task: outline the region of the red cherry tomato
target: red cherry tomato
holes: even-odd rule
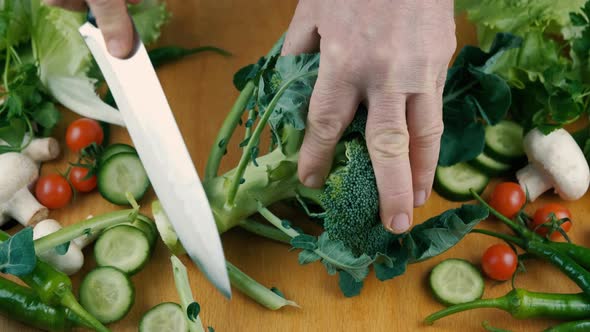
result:
[[[66,206],[70,201],[72,197],[72,190],[70,185],[64,177],[59,174],[50,174],[39,178],[35,188],[35,195],[40,203],[50,209],[57,209]]]
[[[505,244],[495,244],[488,248],[484,253],[482,259],[482,267],[483,271],[489,278],[500,281],[509,280],[516,270],[518,261],[517,257],[512,248]]]
[[[84,148],[94,143],[99,145],[102,144],[104,137],[104,133],[102,128],[98,122],[94,120],[86,118],[82,118],[77,120],[76,120],[69,125],[66,132],[66,143],[70,150],[77,153]]]
[[[82,192],[84,193],[92,191],[96,187],[97,183],[97,175],[92,175],[88,178],[89,169],[85,167],[79,167],[75,166],[70,169],[69,178],[71,184],[78,192]]]
[[[497,185],[494,189],[491,195],[489,204],[493,208],[508,218],[512,219],[520,210],[525,203],[526,199],[526,195],[522,189],[517,183],[509,182],[505,182]]]
[[[536,228],[536,233],[542,236],[546,236],[550,229],[551,228],[540,226],[542,227],[536,227],[538,226],[551,221],[551,214],[555,215],[556,220],[560,220],[566,218],[571,220],[572,216],[570,211],[565,207],[559,204],[555,203],[549,203],[536,210],[532,221],[529,225],[529,228],[534,229]],[[549,238],[554,241],[556,241],[564,239],[563,235],[558,231],[555,231],[551,233]],[[572,225],[571,221],[566,221],[559,226],[566,232],[567,232],[571,229]]]

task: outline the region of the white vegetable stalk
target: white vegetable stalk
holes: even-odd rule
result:
[[[60,152],[59,142],[54,138],[49,137],[45,138],[33,138],[26,148],[21,151],[21,153],[36,162],[43,162],[52,160],[58,157]],[[23,144],[29,141],[29,135],[24,137]],[[8,143],[0,139],[0,145],[8,145]]]
[[[524,148],[529,160],[529,165],[518,171],[516,175],[520,185],[527,192],[531,203],[543,193],[552,188],[565,200],[577,200],[585,194],[590,184],[590,169],[583,153],[571,135],[564,129],[555,130],[546,136],[537,129],[533,129],[524,137]]]
[[[65,254],[61,255],[54,248],[41,252],[37,252],[39,259],[53,266],[65,274],[70,275],[77,273],[82,267],[84,263],[84,258],[82,250],[84,247],[93,241],[95,237],[84,235],[70,242],[68,249]],[[52,219],[47,219],[38,223],[33,230],[33,237],[35,240],[56,232],[63,228],[60,223]]]

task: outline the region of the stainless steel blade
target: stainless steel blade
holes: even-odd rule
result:
[[[79,30],[100,68],[117,104],[127,128],[154,189],[183,246],[192,260],[215,286],[227,297],[231,298],[231,290],[220,238],[209,203],[195,168],[150,60],[143,44],[139,40],[132,56],[126,59],[118,59],[109,54],[102,34],[99,29],[90,23],[85,23]]]

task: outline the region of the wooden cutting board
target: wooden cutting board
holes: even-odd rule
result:
[[[277,287],[302,307],[269,311],[235,290],[231,302],[220,295],[184,256],[183,261],[188,266],[193,291],[202,308],[201,317],[205,323],[220,331],[482,331],[481,324],[485,319],[494,326],[517,331],[539,331],[556,322],[545,320],[519,321],[502,312],[488,309],[464,313],[438,322],[431,328],[421,322],[426,315],[442,308],[432,297],[426,281],[430,270],[440,260],[451,257],[464,258],[478,265],[482,252],[491,244],[499,241],[475,234],[470,235],[457,246],[436,259],[410,266],[404,275],[384,283],[370,275],[359,297],[345,298],[339,291],[336,277],[330,277],[320,263],[299,267],[296,253],[285,246],[236,230],[222,235],[227,258],[264,285]],[[251,0],[247,1],[217,0],[168,0],[174,18],[164,29],[159,45],[179,45],[187,47],[213,45],[230,50],[234,55],[228,58],[213,54],[201,54],[161,68],[158,73],[198,170],[203,171],[207,155],[216,133],[238,93],[231,83],[234,72],[246,64],[254,62],[265,53],[287,27],[296,5],[296,1]],[[136,331],[140,316],[150,308],[164,301],[178,301],[166,248],[160,241],[151,261],[133,280],[136,290],[136,299],[132,310],[125,319],[110,326],[115,331]],[[538,291],[575,292],[577,287],[553,267],[541,262],[527,262],[527,274],[517,277],[516,286]],[[118,209],[104,200],[96,193],[78,196],[75,202],[65,209],[52,211],[51,216],[65,224],[75,223],[90,214],[97,215]],[[590,208],[589,199],[588,195],[580,201],[565,203],[574,214],[573,241],[590,246],[590,225],[584,224]],[[415,217],[417,222],[459,205],[444,200],[434,194],[425,206],[416,210]],[[458,49],[467,43],[475,43],[475,30],[461,18],[457,18]],[[510,284],[487,281],[484,297],[493,297],[505,294],[510,288]],[[58,161],[45,164],[43,174],[65,170],[67,161],[73,161],[75,157],[67,153]],[[0,331],[29,331],[22,325],[0,316]],[[94,267],[91,250],[86,249],[86,267],[73,279],[77,288],[81,277]],[[111,142],[130,142],[124,129],[113,128]],[[236,164],[238,157],[234,143],[232,149],[222,165],[223,169]],[[63,140],[65,126],[76,117],[67,111],[63,124],[55,133]],[[482,222],[482,227],[506,231],[496,220]],[[154,197],[151,192],[142,202],[145,211]],[[530,208],[556,198],[551,195],[546,195]]]

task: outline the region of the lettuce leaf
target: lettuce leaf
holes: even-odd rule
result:
[[[39,77],[54,98],[66,107],[81,115],[109,123],[123,126],[124,122],[116,109],[103,102],[95,91],[97,80],[91,77],[91,71],[94,65],[92,56],[77,29],[85,22],[85,15],[41,4],[39,0],[31,0],[33,5],[32,42],[35,59],[38,63]],[[164,5],[157,0],[145,0],[142,4],[129,7],[143,42],[148,43],[155,41],[159,36],[161,26],[166,22],[169,16]]]

